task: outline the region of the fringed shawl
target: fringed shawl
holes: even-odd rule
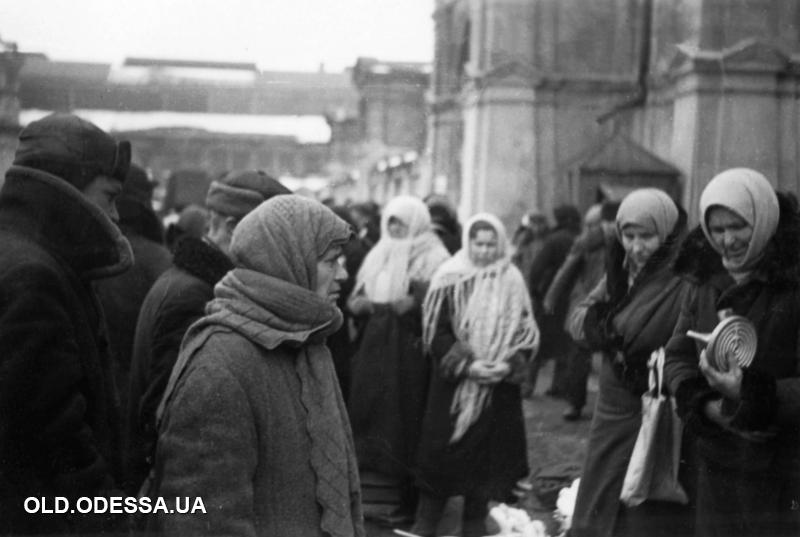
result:
[[[436,272],[423,305],[423,345],[429,353],[444,303],[449,307],[452,330],[459,342],[468,346],[475,359],[495,363],[507,361],[519,351],[537,351],[539,342],[539,333],[524,280],[518,269],[510,262],[508,242],[503,224],[491,214],[483,213],[473,217],[464,228],[463,248]],[[464,377],[456,388],[451,408],[456,421],[451,443],[458,441],[478,418],[490,399],[492,387]],[[498,258],[486,267],[476,266],[469,255],[469,230],[478,221],[490,224],[498,236]]]
[[[381,238],[367,255],[358,273],[353,295],[363,292],[372,302],[385,303],[392,302],[408,295],[409,285],[412,280],[429,281],[438,267],[448,258],[449,254],[440,240],[433,231],[430,216],[427,208],[421,200],[410,196],[400,196],[391,200],[384,209],[381,220]],[[408,239],[394,239],[389,236],[388,222],[391,217],[399,218],[409,229]]]

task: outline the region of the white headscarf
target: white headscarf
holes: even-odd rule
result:
[[[427,207],[420,199],[410,196],[398,196],[390,201],[383,210],[381,220],[381,238],[367,255],[358,273],[353,294],[363,292],[369,300],[379,303],[388,303],[402,298],[408,295],[411,280],[429,281],[437,267],[450,256],[437,236],[433,233],[430,215]],[[388,223],[393,216],[408,227],[409,232],[407,238],[395,239],[389,236]]]
[[[740,262],[734,262],[722,257],[723,265],[730,274],[737,275],[750,272],[763,257],[767,244],[777,230],[779,215],[779,206],[776,192],[765,176],[754,170],[745,168],[733,168],[725,171],[713,177],[701,194],[700,202],[701,226],[710,244],[721,256],[725,251],[713,240],[708,227],[708,211],[715,206],[721,206],[733,212],[746,221],[754,230],[745,256]]]
[[[429,352],[443,306],[446,301],[451,311],[451,327],[458,340],[470,347],[476,359],[494,363],[508,360],[517,352],[523,350],[537,351],[539,340],[539,334],[528,293],[521,273],[510,261],[509,244],[504,226],[493,214],[481,213],[471,218],[464,227],[462,249],[437,270],[423,305],[423,344]],[[492,386],[482,385],[469,378],[461,379],[453,398],[451,413],[457,416],[451,443],[457,441],[478,418],[488,402]],[[484,222],[490,225],[498,236],[497,258],[487,266],[476,266],[470,255],[470,231],[476,222]]]

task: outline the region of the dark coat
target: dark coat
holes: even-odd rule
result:
[[[131,265],[131,248],[113,223],[73,187],[57,177],[25,167],[13,166],[8,172],[0,196],[0,386],[0,533],[89,533],[114,524],[109,515],[57,515],[25,514],[22,503],[26,497],[66,497],[73,503],[80,497],[119,495],[114,486],[120,474],[119,416],[102,311],[90,284],[93,279],[118,273]]]
[[[95,288],[105,313],[113,362],[113,368],[116,384],[120,393],[122,414],[127,416],[127,402],[130,366],[136,325],[140,308],[146,295],[156,280],[171,264],[171,253],[162,245],[123,227],[123,233],[130,243],[134,256],[133,266],[122,274],[98,281]]]
[[[624,266],[624,250],[618,240],[610,248],[607,275],[582,303],[577,306],[571,318],[572,334],[590,349],[603,351],[603,362],[599,377],[599,389],[588,441],[587,452],[575,505],[571,535],[578,537],[607,537],[613,535],[672,535],[685,537],[691,524],[691,512],[679,504],[657,516],[653,512],[656,506],[649,501],[636,508],[623,510],[626,516],[619,517],[621,506],[619,499],[627,469],[642,420],[642,395],[647,388],[647,362],[652,352],[666,345],[678,320],[681,306],[691,286],[675,274],[674,261],[686,228],[686,214],[681,210],[679,222],[661,247],[653,254],[629,288],[627,271]],[[659,516],[668,516],[671,524],[666,528]]]
[[[667,348],[666,377],[677,400],[679,413],[684,420],[697,452],[700,469],[698,485],[698,534],[759,535],[797,535],[800,530],[800,514],[796,507],[800,502],[800,435],[797,388],[800,372],[800,227],[796,210],[786,197],[779,195],[781,214],[777,232],[769,244],[764,259],[749,279],[737,285],[722,267],[719,257],[698,229],[686,243],[681,257],[683,273],[695,286],[684,304],[679,322]],[[745,316],[756,325],[758,344],[755,359],[743,373],[741,402],[723,399],[723,410],[732,417],[731,430],[725,430],[706,418],[704,412],[705,402],[722,397],[711,389],[696,365],[702,345],[685,335],[686,331],[711,332],[719,321],[717,311],[731,308],[735,314]],[[739,433],[769,430],[775,434],[765,440],[755,440]]]
[[[463,495],[484,500],[507,501],[516,482],[528,475],[527,446],[519,385],[527,362],[527,352],[519,352],[508,361],[513,371],[506,379],[494,385],[488,404],[459,441],[451,444],[455,421],[451,411],[453,398],[460,381],[464,378],[473,358],[458,341],[452,329],[449,304],[445,301],[441,307],[441,313],[431,347],[433,365],[417,455],[417,486],[428,494],[441,498]]]
[[[137,323],[130,374],[129,408],[126,420],[125,462],[126,474],[126,491],[135,494],[149,471],[156,438],[155,414],[179,351],[181,342],[189,326],[205,314],[205,304],[213,298],[213,286],[234,266],[223,252],[202,240],[184,237],[177,243],[172,267],[161,275],[144,299]]]
[[[563,328],[564,321],[569,301],[565,298],[554,304],[554,310],[549,314],[545,314],[542,310],[542,302],[557,272],[564,262],[578,233],[575,229],[564,227],[558,227],[546,236],[542,244],[541,249],[532,261],[530,270],[527,276],[528,286],[541,332],[541,345],[538,355],[539,359],[546,359],[562,353],[569,344],[569,338]]]

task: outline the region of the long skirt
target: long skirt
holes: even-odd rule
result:
[[[423,492],[441,498],[463,495],[467,497],[488,500],[507,501],[515,483],[529,473],[526,438],[519,386],[504,381],[495,385],[488,405],[477,420],[457,442],[449,443],[453,433],[454,419],[449,410],[457,384],[433,374],[417,458],[419,470],[417,484]]]
[[[362,472],[369,471],[400,479],[412,477],[414,453],[416,449],[427,390],[429,366],[421,351],[418,315],[410,314],[399,316],[386,306],[376,308],[364,328],[358,350],[352,359],[350,395],[348,405],[359,467]]]
[[[632,537],[641,535],[658,536],[686,537],[692,533],[692,516],[689,507],[674,503],[647,501],[634,508],[625,508],[619,499],[628,465],[641,423],[642,404],[640,395],[636,395],[618,378],[608,357],[604,357],[599,380],[599,392],[590,431],[586,458],[584,462],[570,533],[570,537],[604,537],[628,535]]]

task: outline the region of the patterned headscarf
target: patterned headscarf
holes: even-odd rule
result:
[[[528,293],[522,275],[510,261],[509,244],[504,226],[493,214],[481,213],[471,218],[464,227],[462,249],[437,270],[423,304],[423,344],[429,352],[442,310],[446,303],[451,311],[451,327],[458,340],[470,348],[476,359],[492,363],[507,361],[519,351],[534,351],[538,348],[539,334]],[[454,395],[451,411],[457,418],[451,442],[457,441],[478,418],[488,403],[492,388],[468,378],[461,381]],[[498,236],[498,251],[495,261],[484,267],[476,265],[470,257],[470,231],[477,222],[489,224]]]

